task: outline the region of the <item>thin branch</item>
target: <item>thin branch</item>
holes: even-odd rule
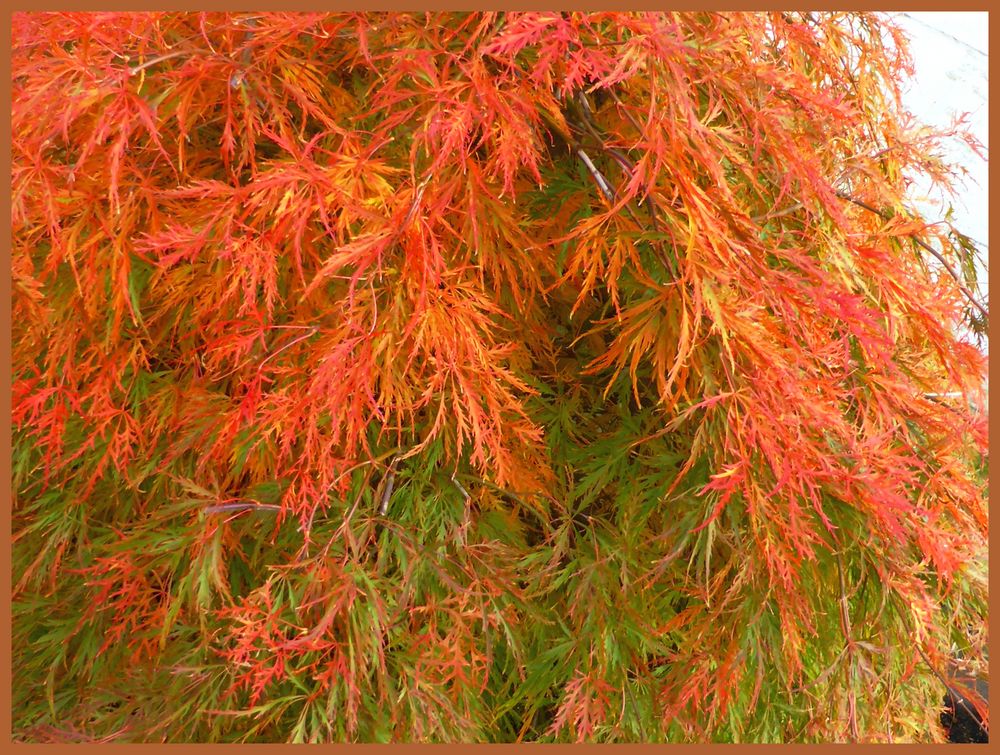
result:
[[[334,533],[328,540],[322,552],[323,556],[327,554],[332,544],[344,534],[350,532],[350,524],[353,516],[362,501],[371,479],[373,468],[372,466],[366,473],[361,483],[359,490],[352,503],[350,508],[345,515],[340,525]],[[316,510],[314,508],[306,527],[303,531],[304,539],[303,546],[296,560],[301,561],[304,557],[308,557],[311,529],[314,515]],[[368,464],[372,464],[375,460],[369,460],[354,467],[341,475],[347,474]]]
[[[354,465],[341,473],[329,487],[335,486],[341,479],[359,469],[371,466],[365,474],[358,492],[338,528],[328,540],[323,552],[327,552],[332,542],[336,541],[349,527],[351,521],[361,502],[368,487],[375,464],[379,463],[381,459],[394,453],[394,451],[380,457],[366,460]],[[304,536],[304,544],[298,555],[296,560],[300,561],[309,555],[309,545],[311,541],[311,531],[317,508],[313,509],[305,526],[299,528]],[[378,497],[378,490],[374,494]]]
[[[605,178],[595,166],[587,153],[580,146],[575,150],[595,180],[604,195],[611,204],[614,204],[614,194],[608,182]]]
[[[845,649],[848,653],[851,669],[852,671],[855,665],[854,656],[854,642],[852,636],[852,631],[843,563],[840,554],[836,553],[836,557],[840,594],[840,606],[841,622],[846,642]],[[855,742],[861,739],[857,717],[857,701],[850,674],[847,675],[848,693],[849,721],[852,736]]]
[[[128,68],[128,75],[133,76],[149,67],[171,59],[192,54],[188,51],[182,50],[172,52],[157,56],[146,61],[138,65]]]
[[[596,140],[598,146],[616,162],[629,179],[633,178],[636,173],[635,164],[619,150],[608,146],[605,140],[591,117],[593,112],[588,100],[581,92],[577,97],[580,120],[584,129]],[[657,203],[652,192],[652,187],[647,187],[646,196],[646,208],[654,229],[658,233],[662,232],[657,213]],[[663,263],[676,277],[677,271],[673,262],[667,255],[663,255]],[[625,208],[637,226],[641,226],[630,206],[626,203]],[[578,131],[579,125],[571,123],[571,127]],[[642,205],[642,199],[637,199],[637,204]],[[577,145],[577,153],[581,152],[579,145]],[[638,124],[633,120],[633,124],[638,128]],[[616,102],[620,103],[616,96]]]
[[[975,719],[978,718],[978,712],[970,708],[969,704],[965,697],[960,691],[950,684],[946,678],[934,665],[930,660],[922,648],[918,644],[917,649],[924,662],[941,683],[948,691],[955,700],[956,706],[961,705],[970,716]]]
[[[819,674],[816,678],[801,686],[795,688],[793,692],[797,694],[804,692],[816,686],[821,684],[828,679],[836,669],[838,665],[849,650],[849,646],[845,645],[831,664]]]
[[[369,337],[374,333],[377,326],[378,318],[378,309],[377,298],[371,278],[369,278],[368,281],[372,298],[373,308],[371,327],[367,334]]]
[[[462,495],[466,502],[467,502],[472,498],[468,492],[456,478],[454,474],[450,477],[452,482]]]
[[[388,472],[384,481],[380,504],[378,512],[380,516],[385,516],[388,510],[389,504],[394,487],[396,470],[396,466],[398,461],[398,457],[394,457],[390,463]]]
[[[606,90],[611,96],[624,114],[639,134],[641,137],[645,133],[643,128],[634,117],[617,95],[612,88]]]
[[[972,292],[964,285],[960,276],[943,256],[928,243],[911,233],[910,238],[921,248],[938,260],[955,281],[961,291],[966,297],[978,310],[985,318],[989,316],[987,309],[977,300]],[[884,220],[890,219],[886,214],[842,191],[837,191],[836,196],[870,212],[875,214]]]
[[[319,330],[318,326],[277,325],[267,326],[271,328],[296,329],[308,329],[309,332],[296,337],[278,349],[267,355],[259,364],[257,370],[258,376],[267,362],[292,346],[316,334]],[[250,360],[245,360],[225,373],[213,379],[215,383],[235,373],[248,364]]]
[[[385,249],[391,249],[397,242],[416,215],[418,209],[425,191],[434,176],[434,171],[429,171],[423,180],[415,187],[414,196],[411,202],[406,215],[402,223],[391,232],[385,245]]]
[[[257,372],[260,373],[264,365],[270,360],[297,343],[310,337],[319,331],[317,326],[311,326],[309,332],[295,338],[283,346],[266,357],[258,366]]]
[[[804,207],[803,203],[797,202],[785,209],[777,212],[753,216],[749,219],[755,223],[776,219],[790,214]]]
[[[270,504],[264,504],[248,500],[239,500],[210,506],[203,508],[203,513],[219,513],[233,511],[253,510],[256,511],[280,511],[282,506]]]

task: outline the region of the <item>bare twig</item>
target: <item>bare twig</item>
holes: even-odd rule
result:
[[[128,69],[128,74],[132,76],[156,64],[175,58],[192,54],[188,51],[182,50],[172,52],[157,56]]]
[[[754,223],[760,223],[760,222],[774,219],[788,215],[804,207],[803,203],[797,202],[785,209],[780,211],[761,215],[752,216],[751,219]]]
[[[426,189],[434,175],[433,171],[429,171],[422,181],[416,185],[413,198],[403,221],[399,226],[395,228],[389,236],[385,246],[386,249],[392,249],[416,215]],[[374,322],[373,324],[372,332],[374,332]],[[379,273],[381,279],[381,269]],[[414,175],[413,180],[416,180]]]
[[[635,176],[636,168],[634,163],[618,149],[608,146],[604,138],[592,119],[593,111],[586,97],[581,93],[577,97],[580,124],[574,124],[570,124],[579,132],[579,125],[583,127],[597,143],[601,150],[608,154],[619,166],[629,179]],[[662,232],[658,218],[657,203],[649,186],[646,193],[646,207],[654,230],[658,233]],[[676,276],[677,271],[675,266],[668,256],[664,254],[663,259],[664,265]],[[641,225],[630,206],[626,204],[625,208],[637,226]],[[585,154],[581,154],[582,150],[579,145],[575,145],[577,152],[584,159],[585,164],[590,162]],[[632,119],[633,124],[642,134],[642,128]],[[586,165],[593,175],[592,163]],[[617,103],[621,104],[619,99],[612,93]],[[643,200],[637,199],[637,204],[641,205]],[[630,119],[631,115],[626,113]],[[617,191],[612,192],[617,195]]]
[[[381,459],[397,453],[398,449],[387,453],[377,458],[369,459],[354,465],[343,472],[339,476],[330,486],[331,488],[335,485],[344,477],[363,467],[369,466],[356,496],[338,528],[328,540],[324,553],[329,548],[331,543],[337,540],[348,528],[353,517],[364,497],[365,492],[368,488],[375,465],[380,463]],[[305,542],[297,558],[300,561],[309,554],[310,535],[316,511],[314,508],[305,526],[300,528],[304,535]],[[381,486],[373,493],[377,499],[380,494]],[[389,466],[394,467],[396,456]]]
[[[205,507],[202,512],[209,513],[219,513],[233,511],[253,510],[270,511],[281,511],[281,506],[270,504],[264,504],[248,500],[238,500]]]
[[[338,528],[328,540],[323,550],[323,554],[327,553],[333,542],[339,539],[343,533],[348,531],[353,516],[362,501],[371,478],[372,471],[371,467],[365,475],[358,492]],[[303,530],[304,540],[303,546],[297,557],[297,562],[308,556],[312,524],[315,513],[315,508],[306,526]],[[366,465],[372,464],[375,460],[369,460],[351,468],[341,475],[347,474]]]
[[[385,516],[388,510],[389,504],[394,487],[396,468],[398,457],[394,457],[390,464],[386,477],[383,482],[382,488],[381,501],[378,512],[380,516]]]
[[[462,495],[466,502],[467,502],[472,498],[468,492],[456,478],[454,473],[451,478],[452,482]]]
[[[274,325],[269,328],[294,329],[305,329],[310,331],[293,339],[278,349],[272,352],[262,360],[258,366],[257,373],[259,374],[266,363],[270,360],[297,343],[306,339],[317,333],[319,329],[318,326],[278,325]],[[248,364],[250,360],[245,360],[225,373],[213,379],[214,383],[222,380],[238,371]]]
[[[295,338],[283,346],[266,357],[258,366],[257,372],[260,373],[264,365],[270,360],[297,343],[310,337],[319,331],[317,326],[310,326],[309,332]]]
[[[854,653],[854,643],[850,618],[844,569],[841,557],[839,552],[836,556],[840,593],[840,608],[842,628],[846,642],[845,649],[848,653],[851,670],[853,670],[855,664]],[[849,723],[852,736],[855,742],[861,739],[857,717],[857,705],[856,694],[851,683],[850,673],[848,679],[848,695]]]
[[[831,664],[819,674],[816,678],[805,684],[792,690],[797,694],[808,690],[815,686],[823,683],[834,672],[848,650],[848,646],[845,645]]]
[[[641,137],[645,133],[643,128],[634,117],[617,95],[612,88],[608,88],[607,91],[619,107],[620,109]]]
[[[596,167],[588,155],[582,148],[578,147],[576,152],[583,162],[597,183],[602,192],[609,202],[614,205],[614,193],[611,188],[609,183]]]

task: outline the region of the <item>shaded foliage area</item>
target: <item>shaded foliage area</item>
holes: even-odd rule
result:
[[[958,327],[985,334],[985,309],[973,301],[976,249],[946,223],[925,221],[906,202],[907,183],[922,174],[947,187],[953,173],[935,155],[942,135],[917,127],[899,105],[897,85],[910,67],[901,35],[876,14],[624,14],[620,13],[264,14],[18,14],[13,18],[14,726],[19,739],[191,741],[940,741],[941,678],[953,651],[986,662],[986,429],[983,356]]]

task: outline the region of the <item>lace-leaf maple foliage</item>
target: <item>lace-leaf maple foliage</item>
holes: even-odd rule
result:
[[[22,13],[13,17],[13,248],[14,726],[18,738],[36,741],[895,741],[940,739],[941,682],[955,653],[983,664],[986,628],[986,460],[985,359],[960,326],[985,327],[985,308],[973,301],[976,249],[946,223],[915,213],[906,189],[919,176],[947,190],[956,174],[937,155],[945,135],[918,127],[899,103],[899,87],[910,69],[902,34],[878,14],[606,13],[210,14]]]

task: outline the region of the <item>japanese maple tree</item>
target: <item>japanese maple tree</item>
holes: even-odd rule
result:
[[[971,136],[922,128],[900,104],[899,87],[911,70],[904,37],[884,16],[867,13],[17,13],[12,20],[12,125],[14,728],[28,741],[932,741],[954,659],[985,669],[987,540],[985,362],[986,306],[976,298],[976,246],[946,220],[917,213],[907,187],[919,177],[949,192],[957,173],[939,157],[943,140]]]

